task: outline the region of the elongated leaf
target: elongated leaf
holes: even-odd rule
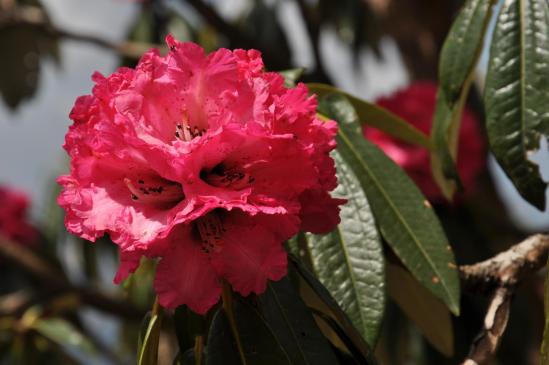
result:
[[[360,99],[332,86],[323,84],[311,83],[307,85],[312,93],[318,94],[319,98],[332,93],[344,95],[351,103],[355,109],[361,123],[369,125],[406,142],[424,147],[427,149],[431,148],[429,137],[406,121],[379,106]]]
[[[541,178],[538,166],[528,160],[529,155],[539,147],[540,136],[549,136],[549,73],[547,69],[549,62],[549,3],[545,0],[505,0],[499,14],[490,51],[490,61],[486,79],[485,96],[485,105],[487,117],[487,129],[492,152],[523,198],[541,210],[545,209],[545,192],[547,185]]]
[[[297,86],[296,85],[297,81],[303,74],[305,70],[304,68],[292,68],[294,69],[290,69],[279,71],[279,72],[283,77],[285,86],[289,88]]]
[[[432,132],[431,136],[434,149],[431,158],[433,175],[445,196],[450,199],[460,184],[460,180],[455,164],[457,154],[458,138],[462,112],[469,90],[475,68],[482,48],[487,26],[492,14],[492,10],[495,0],[468,0],[454,22],[445,41],[441,54],[439,66],[439,88]]]
[[[308,235],[308,246],[316,274],[350,318],[354,325],[370,345],[374,348],[378,336],[384,311],[385,299],[384,257],[380,238],[368,202],[357,178],[351,170],[344,162],[340,155],[335,152],[334,157],[336,162],[339,185],[333,195],[349,200],[341,209],[341,223],[336,230],[326,235]]]
[[[320,109],[330,117],[339,121],[338,150],[345,161],[352,168],[365,192],[383,236],[403,263],[420,282],[445,303],[454,314],[459,315],[459,282],[453,255],[441,225],[432,208],[420,191],[407,175],[388,157],[377,147],[363,138],[356,114],[352,106],[346,98],[337,94],[330,94],[321,100]]]
[[[449,357],[453,355],[454,348],[453,327],[450,313],[444,304],[437,299],[409,274],[405,269],[393,264],[387,264],[387,282],[388,292],[390,296],[407,316],[414,322],[431,345],[443,354]]]
[[[290,268],[297,273],[302,281],[300,287],[301,296],[308,306],[324,314],[321,318],[335,331],[345,347],[359,360],[359,363],[365,363],[371,365],[376,365],[376,361],[371,348],[353,325],[346,313],[342,310],[326,288],[322,285],[314,275],[310,272],[294,257],[290,255],[290,260],[292,264]]]
[[[212,324],[210,328],[206,350],[206,365],[293,365],[290,359],[275,336],[272,330],[254,307],[240,300],[234,300],[234,313],[247,364],[243,364],[239,356],[228,318],[223,310],[219,310],[215,315]]]
[[[269,283],[266,292],[259,297],[260,313],[272,330],[278,340],[289,357],[292,364],[307,365],[333,365],[338,363],[329,343],[323,336],[316,324],[310,312],[301,299],[287,277],[277,282]]]
[[[37,319],[32,323],[31,327],[43,336],[63,347],[70,348],[88,356],[94,356],[98,354],[97,350],[91,341],[84,336],[80,331],[69,322],[65,320],[57,318],[49,318],[47,319]]]
[[[431,136],[434,149],[431,153],[431,168],[434,179],[441,190],[446,199],[451,200],[456,191],[463,188],[455,163],[456,159],[458,142],[459,126],[461,119],[461,113],[463,106],[463,102],[459,101],[452,107],[446,100],[443,92],[439,90],[435,110],[433,127]]]
[[[545,281],[544,297],[544,301],[545,323],[544,330],[543,339],[541,347],[540,362],[541,365],[549,365],[549,259],[546,265],[547,270]]]
[[[487,24],[490,18],[492,7],[496,1],[493,0],[467,0],[453,23],[446,39],[440,56],[439,69],[439,79],[440,87],[450,105],[453,105],[461,96],[464,84],[469,77],[475,66],[482,47]]]
[[[158,360],[158,349],[160,333],[161,329],[162,313],[157,303],[155,303],[151,314],[147,314],[143,321],[142,328],[139,339],[138,352],[138,365],[156,365]]]

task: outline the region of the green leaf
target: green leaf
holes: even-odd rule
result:
[[[355,173],[367,197],[382,235],[403,263],[420,282],[447,305],[454,314],[459,315],[459,281],[452,251],[440,223],[431,206],[411,179],[388,157],[378,148],[363,137],[357,115],[352,106],[346,98],[337,94],[330,94],[321,100],[320,109],[330,117],[339,121],[338,150],[342,157]]]
[[[459,99],[466,81],[470,76],[474,69],[483,46],[484,35],[489,21],[494,0],[467,0],[460,12],[454,21],[446,39],[441,52],[439,66],[439,79],[440,87],[446,98],[452,105]]]
[[[303,299],[310,308],[315,311],[315,315],[319,316],[322,314],[320,318],[330,326],[335,332],[344,345],[354,356],[361,363],[365,363],[371,365],[375,365],[376,361],[373,352],[368,344],[353,325],[347,315],[339,306],[336,301],[329,292],[312,273],[308,271],[302,263],[296,258],[290,255],[291,267],[290,273],[296,272],[301,280],[300,285],[300,292]]]
[[[457,154],[459,130],[462,112],[469,91],[475,68],[482,48],[487,26],[491,17],[493,6],[496,0],[468,0],[458,15],[453,24],[446,39],[441,53],[439,65],[439,88],[431,136],[433,148],[431,161],[433,176],[444,194],[448,199],[452,197],[456,189],[461,184],[455,164]]]
[[[427,149],[431,148],[429,137],[406,121],[377,105],[362,100],[332,86],[323,84],[311,83],[307,85],[311,93],[317,94],[319,98],[332,93],[343,95],[348,99],[355,109],[361,123],[369,125],[378,129],[388,134],[411,144],[421,146]]]
[[[284,79],[284,83],[285,87],[290,88],[295,87],[298,79],[302,76],[305,70],[304,68],[292,68],[294,69],[290,69],[279,71],[279,72],[282,76]]]
[[[549,259],[546,265],[547,270],[546,275],[544,287],[544,301],[545,323],[544,329],[543,340],[541,345],[540,364],[543,365],[549,365]]]
[[[293,365],[293,364],[277,339],[270,327],[260,315],[256,308],[252,307],[249,303],[237,299],[233,302],[234,313],[240,339],[243,347],[246,364],[243,364],[239,356],[238,351],[230,325],[228,318],[224,310],[218,310],[214,317],[209,332],[208,341],[206,349],[206,365]]]
[[[316,324],[312,315],[293,287],[291,282],[287,277],[277,282],[269,283],[266,292],[258,298],[260,305],[260,313],[272,330],[274,334],[289,357],[291,364],[300,365],[333,365],[338,363],[329,343],[322,334]]]
[[[453,327],[450,313],[444,304],[430,293],[403,268],[393,264],[387,264],[387,282],[388,292],[390,296],[407,316],[414,322],[431,345],[443,354],[449,357],[453,356],[454,348]]]
[[[43,336],[53,342],[54,342],[63,347],[70,348],[89,356],[95,356],[98,354],[97,350],[91,341],[87,338],[75,327],[69,322],[63,319],[57,318],[40,318],[33,321],[30,327],[35,330]]]
[[[549,137],[549,73],[546,68],[549,63],[549,3],[545,0],[505,0],[499,14],[490,51],[490,60],[486,79],[485,96],[485,106],[487,117],[487,128],[489,140],[493,154],[522,197],[541,210],[545,210],[545,192],[547,185],[540,176],[539,166],[528,160],[529,155],[539,148],[539,137]]]
[[[368,343],[374,348],[378,337],[384,312],[385,298],[384,260],[382,246],[368,202],[357,178],[337,152],[333,156],[336,163],[339,185],[333,196],[349,200],[341,209],[341,223],[336,230],[326,235],[308,235],[308,246],[317,276],[330,292]]]
[[[459,131],[459,127],[461,120],[461,114],[464,104],[460,101],[456,103],[453,107],[450,107],[442,92],[439,90],[433,119],[434,120],[431,138],[432,138],[433,148],[431,152],[431,170],[435,181],[441,190],[446,199],[451,200],[456,191],[463,188],[455,163],[457,151]]]
[[[154,303],[152,313],[146,315],[143,322],[139,337],[138,354],[138,365],[156,365],[158,360],[158,349],[162,318],[162,312],[157,302]]]

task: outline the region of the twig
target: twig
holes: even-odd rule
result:
[[[512,289],[505,287],[501,287],[496,290],[491,300],[486,314],[481,332],[473,342],[469,354],[461,365],[475,365],[488,364],[493,358],[499,346],[507,325],[510,311],[510,306],[512,294]]]
[[[473,342],[468,356],[461,365],[479,365],[488,364],[494,357],[506,328],[510,312],[511,299],[518,284],[526,277],[540,270],[546,263],[549,251],[549,235],[543,234],[538,234],[530,237],[518,244],[492,258],[476,264],[460,266],[460,276],[464,289],[470,292],[483,293],[494,292],[488,307],[481,332]]]
[[[11,241],[3,237],[0,237],[0,256],[7,260],[42,283],[43,288],[54,294],[65,293],[74,293],[79,296],[82,302],[99,310],[125,318],[135,320],[141,320],[145,312],[138,309],[129,302],[113,298],[95,289],[84,287],[77,287],[70,283],[60,271],[55,269],[29,249]]]
[[[465,290],[472,292],[478,292],[487,293],[498,287],[511,287],[516,285],[525,277],[540,270],[546,263],[549,251],[549,235],[545,234],[537,234],[529,237],[520,243],[501,253],[487,260],[471,265],[466,265],[460,266],[460,276]]]
[[[64,38],[89,43],[115,52],[122,56],[135,59],[140,58],[149,48],[159,48],[159,45],[127,41],[118,43],[112,42],[102,38],[92,35],[75,32],[55,27],[49,20],[46,14],[41,8],[34,6],[15,6],[8,9],[0,9],[0,30],[22,25],[37,28],[45,35],[56,38]]]

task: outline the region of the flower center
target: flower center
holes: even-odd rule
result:
[[[180,140],[188,142],[192,140],[193,138],[201,136],[206,133],[206,129],[202,129],[197,126],[191,126],[187,116],[184,114],[181,122],[176,124],[175,137]]]
[[[212,252],[218,252],[221,250],[222,242],[222,234],[226,231],[222,223],[218,213],[216,211],[212,211],[207,214],[199,218],[195,222],[200,236],[201,242],[201,248],[203,252],[208,254]]]
[[[209,170],[205,169],[200,174],[202,180],[212,186],[232,189],[237,190],[243,189],[253,183],[254,179],[251,175],[236,167],[227,167],[222,163]]]
[[[183,191],[182,186],[178,183],[158,177],[149,176],[147,177],[139,177],[136,181],[128,178],[124,178],[124,182],[131,194],[131,199],[144,204],[149,204],[162,205],[171,204],[175,205],[185,198]]]

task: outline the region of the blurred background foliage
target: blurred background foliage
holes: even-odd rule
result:
[[[13,123],[10,118],[36,106],[30,100],[40,91],[44,61],[63,69],[65,62],[60,48],[66,41],[92,45],[94,52],[117,55],[119,65],[133,66],[142,52],[154,44],[163,49],[163,39],[169,32],[180,40],[197,42],[208,51],[221,47],[259,49],[269,70],[284,70],[302,66],[299,61],[304,48],[309,51],[309,61],[301,81],[330,83],[345,88],[340,73],[359,73],[365,62],[404,65],[398,83],[393,75],[382,73],[363,81],[382,84],[387,80],[402,85],[418,80],[436,81],[438,58],[445,37],[462,1],[412,0],[256,0],[224,1],[188,0],[110,0],[115,6],[117,2],[131,2],[133,20],[125,30],[125,40],[103,37],[100,29],[72,30],[52,20],[47,7],[55,1],[23,0],[0,0],[0,92],[5,109],[1,123]],[[52,182],[45,194],[32,193],[45,197],[39,213],[34,212],[34,224],[39,234],[34,245],[21,247],[3,238],[0,244],[0,364],[127,364],[136,362],[138,344],[135,335],[142,326],[142,317],[151,308],[154,298],[151,286],[155,262],[145,261],[137,272],[118,289],[110,283],[117,263],[116,246],[103,239],[93,245],[65,234],[60,209],[54,204],[57,191]],[[462,317],[455,318],[402,268],[395,256],[388,266],[387,283],[389,299],[376,352],[380,364],[454,364],[465,355],[484,317],[485,298],[462,296]],[[517,242],[526,232],[507,215],[492,175],[486,169],[477,180],[475,191],[456,204],[433,203],[461,265],[487,258]],[[541,276],[528,281],[520,290],[513,304],[513,313],[497,359],[498,364],[538,364],[537,355],[543,329],[543,280]],[[192,347],[192,341],[176,337],[172,321],[162,320],[159,347],[159,364],[171,364],[179,350]],[[342,48],[325,51],[322,46],[327,32],[352,55],[351,70],[331,66]],[[476,84],[470,96],[469,104],[478,119],[484,118]],[[163,314],[191,326],[200,326],[193,314],[180,312]],[[298,20],[299,27],[289,29],[283,6]],[[383,48],[389,40],[398,50],[388,54]],[[51,169],[51,175],[66,168],[59,163]],[[10,163],[8,156],[0,156],[0,167]],[[102,1],[102,11],[109,12],[109,1]],[[184,354],[178,357],[179,364],[188,364]],[[4,133],[2,142],[11,137]],[[88,84],[78,88],[87,91]]]

